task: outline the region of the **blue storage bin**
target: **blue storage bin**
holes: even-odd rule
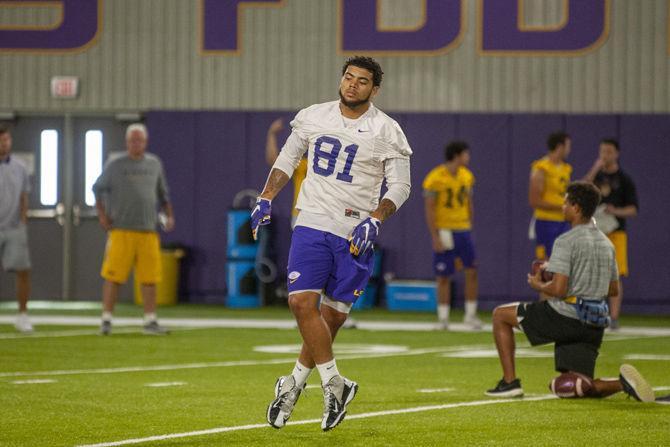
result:
[[[250,212],[247,210],[231,210],[228,212],[227,233],[227,254],[228,258],[239,259],[255,259],[258,248],[258,244],[253,239],[250,221]]]
[[[436,312],[436,286],[434,282],[430,281],[392,281],[386,283],[386,296],[387,308],[391,310]]]
[[[226,275],[228,288],[228,295],[226,301],[226,306],[233,308],[247,308],[260,307],[261,303],[257,278],[255,272],[255,263],[252,261],[239,261],[229,260],[226,267],[227,271]]]
[[[373,307],[375,303],[378,290],[378,284],[368,284],[366,288],[364,293],[359,297],[352,307],[354,309],[358,310],[365,309],[369,309]]]

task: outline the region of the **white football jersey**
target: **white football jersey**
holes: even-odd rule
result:
[[[405,136],[398,123],[371,104],[367,112],[355,121],[342,116],[339,106],[340,100],[314,105],[300,111],[291,123],[293,133],[298,139],[290,138],[282,151],[291,158],[294,167],[307,149],[308,153],[308,169],[295,206],[300,211],[297,224],[329,231],[344,237],[362,220],[378,207],[385,171],[384,167],[386,160],[398,158],[408,160],[412,152]],[[406,165],[408,171],[410,166],[407,160]]]

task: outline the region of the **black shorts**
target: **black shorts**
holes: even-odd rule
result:
[[[575,371],[593,377],[596,362],[604,333],[604,329],[585,325],[578,320],[561,315],[552,308],[547,301],[528,303],[520,303],[517,309],[517,315],[520,321],[520,325],[532,346],[555,343],[555,369],[560,372]]]

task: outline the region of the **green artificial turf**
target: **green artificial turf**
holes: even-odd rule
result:
[[[259,352],[253,348],[263,345],[299,345],[300,337],[296,330],[264,329],[201,329],[177,330],[165,337],[146,336],[139,333],[114,333],[108,337],[95,335],[92,327],[39,326],[37,331],[48,334],[81,329],[89,334],[60,337],[0,338],[0,446],[70,446],[108,442],[209,429],[261,424],[261,427],[142,443],[136,445],[178,446],[353,445],[511,445],[670,445],[670,406],[640,403],[619,394],[606,399],[557,399],[465,406],[461,404],[492,400],[483,393],[502,377],[498,361],[494,356],[471,358],[444,356],[457,351],[494,350],[491,333],[421,332],[342,330],[335,343],[340,373],[360,383],[359,394],[349,407],[348,417],[332,432],[323,433],[318,422],[287,426],[279,431],[264,425],[267,405],[272,400],[275,378],[291,372],[296,354]],[[595,375],[616,378],[620,363],[633,363],[654,386],[670,387],[670,337],[606,335]],[[519,358],[516,365],[527,397],[548,395],[547,383],[555,376],[552,357]],[[287,309],[273,308],[256,311],[232,311],[215,307],[179,306],[161,309],[162,316],[270,318],[290,317]],[[322,390],[310,387],[301,397],[290,421],[320,419],[323,405]],[[340,353],[361,344],[402,346],[410,350],[386,356]],[[359,319],[411,319],[412,315],[376,311],[358,314]],[[372,416],[368,413],[444,405],[459,404],[452,408]],[[529,349],[523,334],[517,336],[519,347],[539,355],[553,353],[551,346]],[[667,360],[624,360],[629,354],[657,354]],[[113,368],[164,366],[164,370],[120,371]],[[667,319],[643,318],[647,326],[667,326]],[[119,313],[138,316],[140,309],[122,306]],[[38,379],[55,381],[48,383],[18,384],[13,382]],[[149,383],[184,382],[176,386],[148,387]],[[320,380],[315,370],[308,383],[317,386]],[[3,335],[14,332],[9,325],[0,325]],[[444,389],[427,394],[419,389]],[[89,314],[61,311],[57,314]],[[235,364],[241,360],[258,364]],[[670,388],[657,394],[670,394]]]

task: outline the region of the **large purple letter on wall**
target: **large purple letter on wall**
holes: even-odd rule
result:
[[[378,24],[378,0],[341,0],[341,50],[347,52],[360,52],[364,51],[381,52],[426,52],[443,51],[457,39],[462,29],[461,18],[462,9],[461,0],[423,0],[425,8],[424,23],[416,29],[408,30],[380,30]]]
[[[230,51],[238,51],[240,43],[239,38],[240,25],[238,22],[238,9],[243,6],[262,6],[265,4],[279,4],[284,0],[200,0],[203,2],[202,9],[203,19],[202,24],[203,28],[202,33],[202,48],[205,52]]]
[[[98,31],[99,0],[43,0],[39,1],[45,6],[53,5],[62,7],[62,19],[59,25],[53,29],[44,26],[26,27],[19,29],[0,29],[0,51],[5,50],[15,51],[19,50],[58,50],[65,51],[78,49],[86,45],[95,38]],[[25,2],[27,7],[33,6],[26,0],[18,0],[19,3]],[[2,7],[7,0],[0,0],[0,7]],[[13,6],[16,6],[17,0],[12,0]]]
[[[561,25],[554,27],[523,27],[520,7],[524,0],[482,0],[482,50],[494,52],[545,52],[549,53],[562,52],[578,52],[589,49],[606,36],[609,10],[609,0],[563,0],[567,6]]]

